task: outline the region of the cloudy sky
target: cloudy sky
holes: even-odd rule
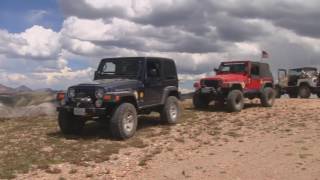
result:
[[[287,68],[302,66],[320,66],[320,2],[316,0],[203,0],[123,0],[119,1],[103,0],[30,0],[26,1],[12,0],[0,0],[0,83],[13,87],[24,84],[33,88],[51,87],[57,89],[62,89],[70,85],[80,82],[86,82],[92,80],[92,74],[101,58],[120,56],[160,56],[172,58],[176,61],[181,79],[185,82],[191,82],[209,72],[223,60],[260,60],[262,50],[266,50],[270,56],[268,60],[274,72],[278,67]]]

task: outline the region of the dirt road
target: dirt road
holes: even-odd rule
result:
[[[134,138],[124,142],[115,141],[110,139],[106,129],[93,123],[88,125],[83,135],[78,137],[66,137],[60,134],[56,126],[55,118],[48,118],[1,120],[0,125],[0,136],[2,140],[0,152],[0,178],[32,179],[82,179],[86,178],[95,179],[240,179],[280,179],[300,179],[315,180],[320,178],[320,100],[316,99],[305,100],[299,99],[279,99],[273,108],[263,108],[256,102],[249,103],[241,113],[229,113],[212,107],[202,111],[197,111],[193,109],[190,102],[184,102],[185,109],[181,123],[175,126],[162,125],[156,116],[141,117],[138,133]]]

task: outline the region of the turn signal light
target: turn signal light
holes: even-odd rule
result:
[[[111,101],[116,102],[120,101],[120,96],[106,95],[104,95],[103,98],[104,101]]]
[[[56,98],[56,99],[60,101],[65,99],[65,93],[63,92],[58,92]]]
[[[104,95],[103,97],[104,101],[111,101],[112,100],[112,96],[110,95]]]

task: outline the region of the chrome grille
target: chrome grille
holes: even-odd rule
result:
[[[82,98],[91,97],[89,98],[95,99],[95,90],[93,89],[75,89],[75,98]]]

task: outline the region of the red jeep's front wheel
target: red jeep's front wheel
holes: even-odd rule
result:
[[[208,99],[203,98],[200,93],[201,92],[195,92],[193,96],[193,104],[196,109],[200,109],[208,107],[209,102]]]
[[[242,110],[244,106],[244,98],[243,93],[239,90],[233,90],[231,91],[230,91],[227,97],[227,107],[230,112],[238,112]]]

